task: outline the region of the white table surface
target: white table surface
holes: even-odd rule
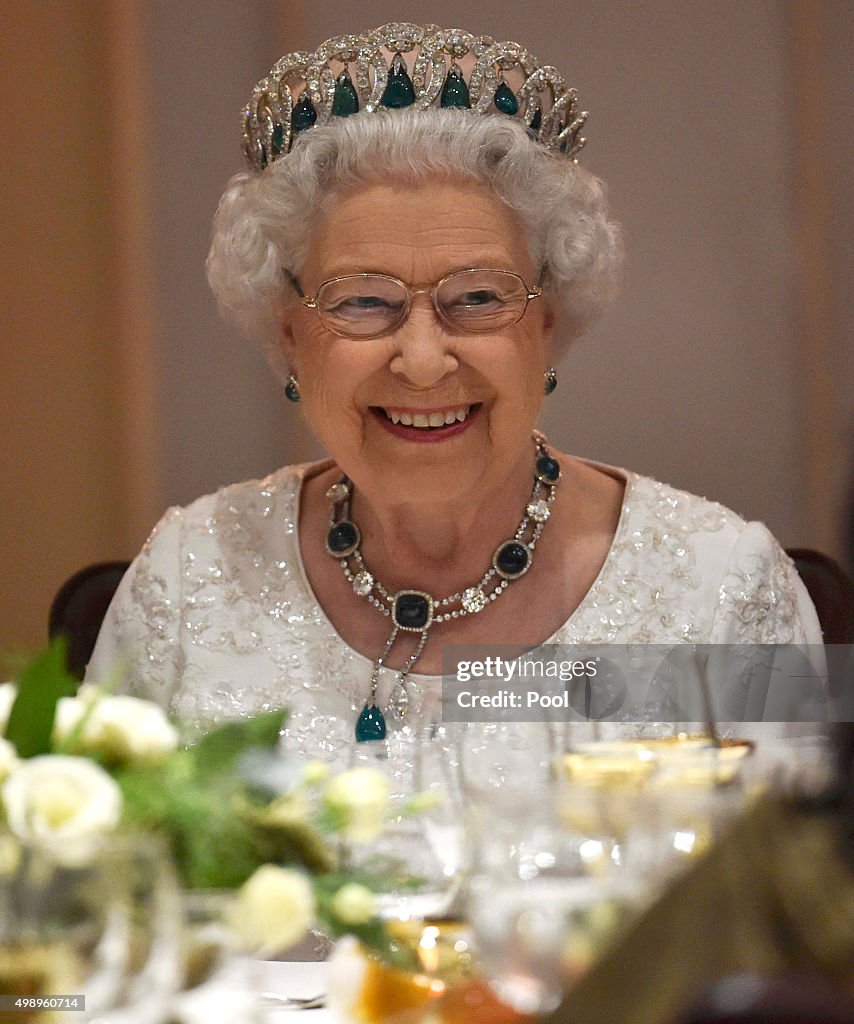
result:
[[[327,1007],[305,1010],[281,1006],[254,998],[260,991],[274,991],[296,997],[312,997],[326,992],[327,965],[322,962],[242,962],[234,962],[223,977],[179,998],[174,1019],[182,1024],[287,1024],[300,1020],[305,1024],[333,1024],[338,1020]]]

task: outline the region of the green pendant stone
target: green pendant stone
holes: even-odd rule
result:
[[[355,729],[355,738],[358,743],[383,740],[386,736],[386,724],[382,712],[375,704],[371,705],[366,704],[359,716]]]
[[[388,78],[380,103],[383,106],[393,109],[402,109],[415,103],[415,94],[413,84],[408,74],[405,63],[399,52],[393,59]]]
[[[292,121],[292,128],[294,133],[299,133],[312,127],[317,122],[317,113],[307,92],[304,91],[293,110]]]
[[[538,132],[541,126],[542,120],[542,113],[541,108],[538,108],[531,122],[530,126],[530,130],[534,132]]]
[[[353,84],[349,73],[345,68],[336,80],[331,114],[335,116],[346,117],[359,112],[360,106],[358,94]]]
[[[499,84],[494,94],[493,101],[496,108],[503,113],[510,115],[516,115],[519,108],[517,98],[511,89],[502,80]]]
[[[284,126],[278,123],[274,125],[272,136],[272,148],[274,156],[276,156],[280,154],[282,150],[284,141]]]
[[[461,71],[455,63],[449,70],[442,88],[440,103],[440,107],[447,107],[470,108],[471,106],[469,90]]]

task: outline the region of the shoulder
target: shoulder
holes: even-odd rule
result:
[[[576,633],[610,642],[785,642],[820,642],[820,633],[811,603],[793,565],[768,529],[761,523],[749,521],[723,504],[630,471],[596,463],[589,464],[626,482],[617,528],[604,567],[572,621]]]
[[[684,562],[683,571],[714,609],[709,637],[710,642],[821,643],[821,634],[814,608],[791,559],[765,524],[748,520],[724,505],[636,474],[630,489],[635,536],[654,544],[669,545],[675,558]]]
[[[140,559],[158,562],[165,556],[174,562],[175,553],[188,545],[214,547],[226,537],[229,544],[240,543],[242,538],[247,544],[258,543],[260,534],[274,522],[281,524],[283,519],[295,529],[299,510],[299,497],[304,479],[323,468],[325,462],[312,462],[283,467],[263,478],[249,480],[223,486],[214,492],[201,496],[185,506],[171,506],[154,527],[140,553]]]
[[[305,463],[283,467],[265,477],[226,485],[211,493],[201,496],[185,506],[174,506],[167,511],[155,527],[149,542],[164,530],[187,529],[210,529],[222,516],[250,518],[258,517],[268,518],[277,504],[290,501],[298,497],[304,479],[324,463]]]
[[[632,514],[642,521],[656,524],[661,528],[671,527],[679,530],[714,535],[721,546],[732,543],[747,525],[745,519],[736,512],[720,503],[661,482],[655,479],[627,471],[626,501],[630,501]]]

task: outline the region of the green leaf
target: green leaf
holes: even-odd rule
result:
[[[261,714],[249,719],[225,723],[204,736],[190,751],[196,771],[201,774],[216,773],[226,773],[232,770],[238,758],[247,750],[259,747],[273,748],[277,744],[286,716],[286,711],[276,711]]]
[[[60,698],[75,695],[79,682],[65,670],[66,643],[64,638],[59,637],[44,651],[24,669],[18,680],[18,693],[10,713],[5,736],[15,747],[19,757],[27,758],[51,752],[51,737],[57,704]]]

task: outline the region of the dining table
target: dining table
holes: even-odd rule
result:
[[[207,983],[177,997],[168,1024],[279,1024],[299,1020],[306,1024],[331,1024],[339,1019],[326,1004],[309,1008],[287,1004],[284,998],[315,1001],[316,996],[326,996],[328,967],[326,962],[284,961],[234,961],[219,975]]]

